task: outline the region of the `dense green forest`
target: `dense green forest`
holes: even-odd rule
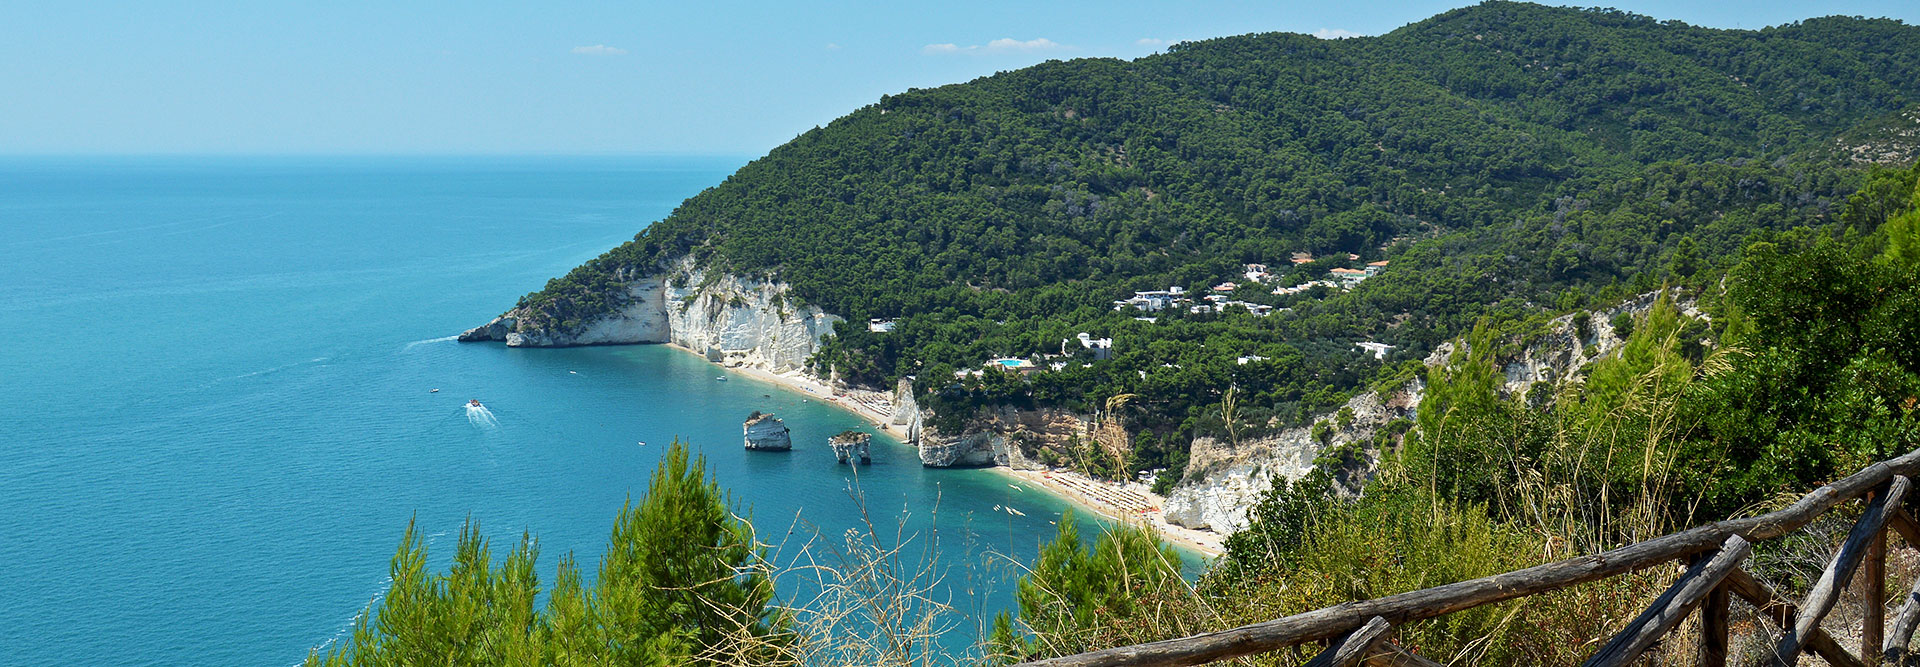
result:
[[[1868,136],[1920,100],[1920,30],[1888,19],[1823,18],[1758,30],[1712,30],[1627,13],[1494,2],[1448,12],[1378,37],[1332,41],[1276,32],[1182,43],[1150,58],[1057,61],[950,86],[891,95],[771,151],[616,248],[520,300],[521,328],[574,327],[624,300],[623,277],[659,272],[670,259],[690,255],[712,269],[790,282],[795,297],[849,319],[897,318],[890,334],[843,325],[814,362],[853,382],[880,386],[907,375],[949,429],[986,404],[1042,404],[1088,411],[1114,395],[1133,394],[1127,426],[1141,438],[1133,468],[1177,463],[1183,442],[1222,428],[1213,412],[1226,388],[1237,387],[1247,422],[1257,429],[1303,424],[1403,360],[1418,358],[1483,317],[1568,310],[1642,291],[1731,261],[1748,234],[1829,220],[1862,176],[1834,147],[1836,136]],[[1149,324],[1108,306],[1133,291],[1236,280],[1246,262],[1285,267],[1294,251],[1327,258],[1278,279],[1294,285],[1335,267],[1390,259],[1386,272],[1349,292],[1321,288],[1293,296],[1243,288],[1235,297],[1291,309],[1274,315],[1169,313]],[[996,357],[1054,354],[1079,331],[1114,338],[1113,359],[1015,379],[992,375],[955,382],[953,373]],[[1356,350],[1362,340],[1398,346],[1384,362]]]

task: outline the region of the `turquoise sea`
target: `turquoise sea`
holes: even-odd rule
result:
[[[978,635],[977,621],[1012,603],[1003,553],[1029,560],[1066,504],[986,471],[924,469],[906,446],[882,436],[868,468],[838,466],[824,446],[826,436],[865,422],[799,394],[726,372],[694,356],[658,345],[527,351],[452,342],[450,335],[487,320],[545,281],[619,243],[745,162],[737,158],[7,158],[0,163],[0,306],[9,320],[0,354],[0,556],[8,586],[0,604],[0,663],[27,665],[290,665],[343,634],[353,617],[384,589],[389,560],[410,518],[443,564],[465,519],[476,518],[501,553],[525,530],[539,538],[545,579],[563,553],[574,552],[591,573],[621,503],[637,494],[669,441],[686,438],[770,542],[818,532],[832,539],[862,524],[856,482],[870,515],[889,537],[900,523],[953,568],[942,591],[965,618],[947,640],[957,650]],[[775,411],[793,428],[796,448],[788,454],[742,450],[740,421],[752,410]],[[474,423],[460,406],[473,397],[491,406],[499,424]]]

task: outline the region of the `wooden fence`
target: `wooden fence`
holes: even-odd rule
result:
[[[1909,478],[1920,472],[1920,450],[1869,467],[1803,496],[1787,508],[1761,516],[1729,520],[1685,530],[1597,554],[1381,598],[1348,602],[1283,618],[1205,634],[1024,663],[1055,666],[1192,665],[1253,655],[1322,640],[1328,646],[1307,664],[1311,667],[1438,665],[1395,644],[1390,637],[1395,626],[1494,603],[1540,594],[1676,561],[1688,564],[1684,573],[1642,613],[1588,659],[1587,666],[1628,665],[1658,643],[1690,613],[1701,617],[1698,665],[1720,667],[1727,662],[1730,599],[1737,596],[1751,604],[1783,630],[1770,664],[1791,667],[1807,651],[1841,667],[1903,664],[1920,615],[1920,582],[1907,596],[1888,633],[1884,615],[1886,530],[1895,530],[1910,545],[1920,547],[1920,524],[1903,508],[1911,487]],[[1862,498],[1867,507],[1804,601],[1797,604],[1782,599],[1770,586],[1740,569],[1754,543],[1776,539],[1799,529],[1840,504]],[[1865,655],[1851,654],[1819,626],[1860,569],[1866,578],[1862,638]]]

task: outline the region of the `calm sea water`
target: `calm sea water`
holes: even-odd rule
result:
[[[574,552],[592,572],[621,503],[638,494],[669,440],[688,439],[769,540],[780,541],[790,524],[834,537],[861,524],[852,468],[836,464],[823,444],[828,434],[866,426],[855,416],[797,394],[725,372],[691,355],[656,346],[539,350],[456,344],[448,335],[485,321],[525,292],[627,238],[742,163],[719,158],[180,159],[13,159],[0,161],[0,307],[9,319],[0,353],[0,559],[9,585],[0,605],[0,650],[7,664],[289,665],[341,635],[357,612],[384,590],[388,561],[409,519],[415,519],[443,564],[465,519],[476,518],[501,554],[525,530],[539,537],[546,580],[561,553]],[[1012,585],[989,551],[1031,558],[1065,504],[984,471],[923,469],[906,446],[883,437],[858,481],[870,513],[888,535],[901,520],[953,568],[944,594],[964,613],[976,619],[1010,605]],[[739,423],[752,410],[776,411],[794,431],[795,452],[745,453]],[[492,406],[498,426],[475,425],[459,406],[472,397]],[[970,619],[948,637],[957,650],[978,635]]]

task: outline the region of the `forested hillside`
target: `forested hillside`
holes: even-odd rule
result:
[[[1304,479],[1277,482],[1198,583],[1183,580],[1181,555],[1144,528],[1120,523],[1086,537],[1070,512],[1059,519],[1057,536],[1019,569],[1015,613],[1000,613],[975,652],[954,652],[935,641],[961,609],[927,597],[928,582],[969,573],[901,554],[918,536],[888,540],[869,527],[847,531],[832,558],[771,559],[760,532],[727,498],[683,444],[673,443],[639,500],[620,511],[594,582],[566,555],[546,589],[536,574],[537,543],[527,535],[497,564],[476,526],[464,530],[446,572],[432,571],[419,534],[409,529],[392,563],[391,587],[359,617],[348,640],[308,656],[307,665],[478,664],[993,665],[1189,635],[1495,574],[1617,547],[1713,519],[1776,510],[1818,484],[1920,445],[1920,167],[1876,171],[1838,209],[1836,223],[1758,235],[1716,279],[1686,291],[1707,318],[1690,317],[1666,297],[1624,323],[1626,345],[1594,363],[1583,381],[1517,394],[1506,392],[1496,355],[1511,336],[1492,323],[1476,327],[1444,365],[1427,371],[1428,389],[1416,425],[1384,453],[1358,497],[1335,492],[1336,451]],[[1447,665],[1572,665],[1581,663],[1661,594],[1684,570],[1670,565],[1394,626],[1394,642]],[[1760,541],[1742,567],[1788,599],[1804,599],[1855,519],[1842,510],[1788,539]],[[1736,664],[1762,664],[1777,639],[1758,610],[1739,605],[1733,632]],[[1693,664],[1693,642],[1681,637],[1650,649],[1646,664]],[[1323,646],[1311,643],[1247,659],[1253,665],[1304,665]],[[1890,559],[1887,603],[1897,605],[1916,577],[1909,558]],[[816,594],[781,600],[771,581],[803,576]]]
[[[848,319],[814,363],[851,381],[877,385],[912,374],[928,405],[954,426],[983,404],[1053,405],[1084,411],[1130,393],[1139,467],[1179,462],[1184,441],[1221,429],[1220,396],[1237,386],[1241,418],[1254,431],[1298,424],[1490,314],[1512,319],[1583,307],[1732,265],[1749,234],[1827,222],[1864,175],[1831,148],[1838,137],[1920,102],[1920,30],[1891,20],[1825,18],[1758,30],[1713,30],[1619,12],[1492,2],[1443,14],[1378,37],[1330,41],[1294,34],[1260,34],[1184,43],[1151,58],[1057,61],[946,87],[895,94],[796,138],[695,197],[627,243],[522,299],[522,327],[568,327],[618,306],[626,293],[619,277],[653,272],[685,254],[716,270],[789,282],[798,297]],[[1207,286],[1237,278],[1248,262],[1276,266],[1275,284],[1234,292],[1234,299],[1292,309],[1271,315],[1164,312],[1152,323],[1108,306],[1136,290]],[[1079,359],[1023,379],[995,372],[957,382],[953,373],[995,357],[1052,354],[1079,331],[1115,339],[1112,360]],[[1280,296],[1270,290],[1380,259],[1391,265],[1351,291],[1320,288]],[[1383,361],[1354,348],[1362,340],[1397,346]],[[866,318],[898,318],[891,333],[867,332]],[[1289,272],[1296,251],[1322,258]]]

